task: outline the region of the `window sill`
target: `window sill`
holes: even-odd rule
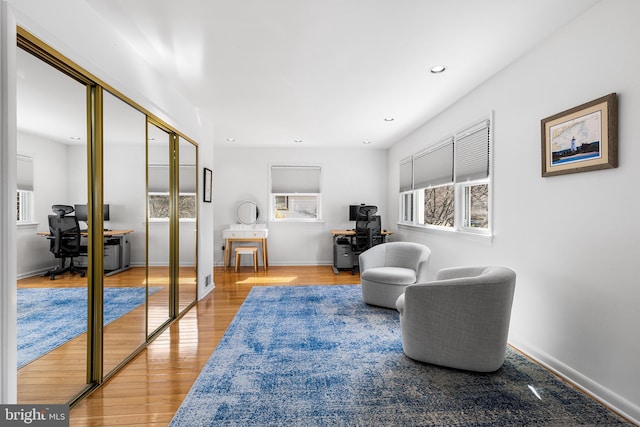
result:
[[[147,221],[150,223],[168,223],[170,219],[166,218],[151,218]],[[181,223],[185,222],[186,223],[195,223],[197,219],[193,218],[180,218],[179,221]]]
[[[20,229],[25,229],[36,228],[38,227],[40,223],[38,222],[23,222],[21,223],[17,223],[17,228]]]
[[[469,231],[448,229],[443,228],[427,227],[403,223],[397,223],[398,227],[413,231],[423,232],[423,233],[446,236],[473,241],[489,243],[490,245],[493,241],[495,235],[488,233],[478,233]]]
[[[295,219],[273,219],[269,220],[269,224],[293,224],[291,223],[300,224],[324,224],[326,221],[318,219],[310,220],[301,219],[297,219],[293,218]]]

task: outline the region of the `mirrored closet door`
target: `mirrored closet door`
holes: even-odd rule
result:
[[[17,49],[17,128],[18,182],[17,285],[18,403],[64,403],[83,390],[87,383],[87,311],[88,291],[86,271],[86,257],[81,261],[81,228],[85,223],[77,223],[73,205],[87,199],[87,86],[22,49]]]
[[[125,96],[73,64],[25,31],[18,28],[17,74],[18,78],[17,198],[18,344],[18,403],[75,404],[129,361],[174,319],[196,301],[197,279],[197,146]]]
[[[197,281],[197,207],[198,203],[197,194],[198,177],[197,172],[197,147],[183,138],[178,138],[179,144],[178,160],[179,170],[178,178],[179,196],[179,228],[178,240],[179,260],[178,283],[178,312],[186,310],[196,299]]]
[[[173,155],[171,133],[148,121],[147,130],[147,171],[148,179],[147,192],[148,216],[147,220],[148,244],[148,287],[149,291],[148,306],[148,334],[151,335],[169,321],[170,317],[171,274],[170,263],[171,250],[170,219],[172,214],[171,191],[171,175],[170,171]]]
[[[146,116],[110,93],[103,92],[103,214],[104,218],[103,243],[103,306],[104,318],[103,341],[103,372],[107,374],[124,361],[146,342],[146,301],[147,293],[146,270],[146,229],[145,225],[146,207],[146,143]]]

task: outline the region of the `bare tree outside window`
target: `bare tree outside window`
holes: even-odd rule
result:
[[[434,225],[446,227],[454,227],[455,210],[454,185],[446,185],[442,186],[424,189],[424,224]]]
[[[185,218],[196,219],[197,209],[196,194],[179,194],[179,218]]]
[[[149,194],[149,218],[158,219],[162,219],[169,218],[170,208],[170,201],[168,193],[156,193],[154,194]],[[195,219],[197,211],[196,194],[180,194],[178,199],[179,203],[178,209],[179,213],[179,218],[184,218]]]
[[[479,185],[473,185],[465,187],[465,196],[467,199],[467,211],[465,221],[465,226],[473,228],[488,228],[489,224],[488,215],[488,192],[489,194],[488,184],[481,184]]]

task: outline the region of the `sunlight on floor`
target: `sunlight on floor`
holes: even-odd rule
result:
[[[297,276],[290,277],[249,277],[244,280],[235,282],[237,284],[255,284],[278,283],[289,283],[297,279]]]

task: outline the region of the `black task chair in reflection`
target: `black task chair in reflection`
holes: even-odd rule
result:
[[[59,267],[44,274],[50,277],[50,280],[55,280],[55,276],[68,272],[72,274],[79,273],[83,278],[85,275],[85,271],[74,266],[73,258],[80,256],[81,233],[77,217],[69,215],[74,212],[73,206],[61,205],[53,205],[52,209],[55,215],[49,215],[48,220],[50,232],[50,250],[59,261]],[[66,259],[69,259],[69,266],[66,265]]]
[[[382,236],[381,219],[379,215],[374,215],[377,211],[377,207],[373,206],[363,205],[358,208],[356,219],[355,235],[353,239],[352,247],[352,251],[356,260],[360,254],[370,248],[383,242]],[[353,274],[358,266],[355,262],[352,272]]]

